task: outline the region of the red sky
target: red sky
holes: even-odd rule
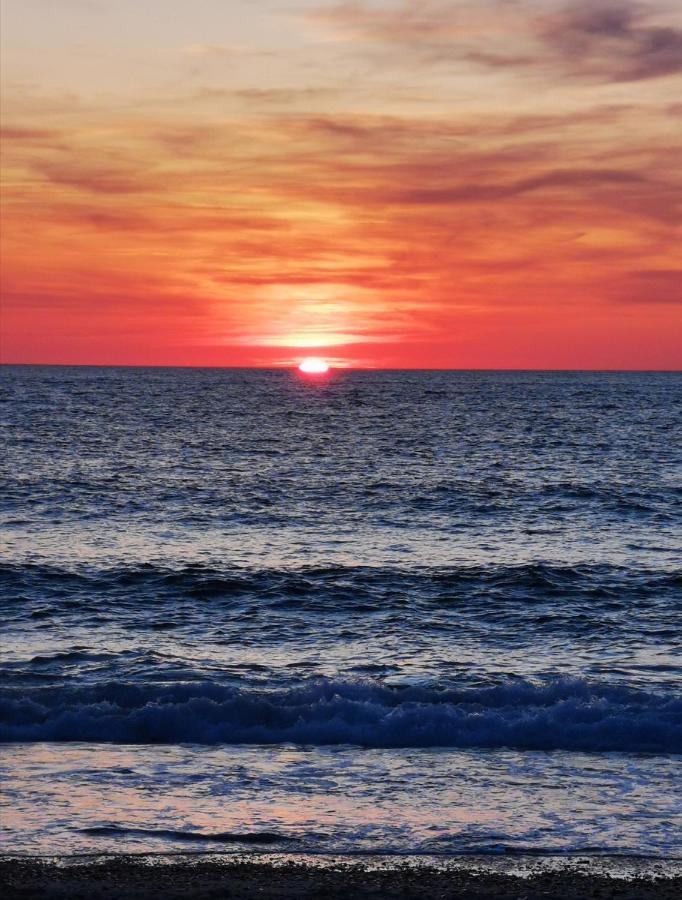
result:
[[[3,179],[1,353],[3,362],[216,365],[286,365],[313,353],[340,365],[469,368],[679,368],[682,361],[682,268],[680,264],[682,9],[678,4],[541,0],[356,0],[258,0],[148,0],[3,0]]]

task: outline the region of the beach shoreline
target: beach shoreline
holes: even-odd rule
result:
[[[211,898],[282,900],[370,898],[374,900],[449,898],[461,900],[536,900],[554,898],[565,900],[672,900],[682,895],[682,861],[627,858],[505,857],[497,859],[478,857],[422,858],[408,857],[327,857],[198,853],[194,854],[101,854],[85,856],[5,856],[0,859],[0,887],[6,900],[100,898],[127,900],[163,897],[172,900],[201,900]]]

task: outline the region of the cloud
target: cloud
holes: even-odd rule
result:
[[[60,137],[60,132],[54,130],[38,128],[12,127],[0,127],[0,140],[5,141],[14,141],[22,143],[49,143]]]
[[[501,200],[544,189],[577,189],[612,185],[619,186],[641,183],[646,180],[640,173],[606,169],[569,169],[555,171],[505,184],[468,184],[456,186],[452,188],[441,188],[403,192],[396,195],[399,202],[423,204],[466,202],[484,202]]]
[[[307,12],[307,18],[334,30],[343,38],[359,43],[371,52],[381,47],[400,50],[396,61],[451,62],[470,53],[489,50],[490,35],[505,38],[504,25],[508,20],[507,3],[484,0],[479,3],[463,2],[456,0],[423,0],[418,4],[408,0],[396,0],[378,5],[367,0],[345,0],[331,6],[325,5]],[[476,42],[482,39],[483,47],[478,46]]]
[[[625,82],[640,81],[682,72],[682,27],[678,24],[650,24],[652,8],[629,0],[600,0],[596,3],[576,0],[554,11],[541,11],[529,1],[515,3],[502,0],[482,0],[478,4],[449,0],[429,0],[416,4],[402,0],[380,5],[356,1],[321,7],[309,14],[314,20],[337,29],[342,36],[354,40],[372,54],[378,46],[395,53],[395,63],[443,64],[470,63],[488,69],[553,71],[556,76],[604,82]]]
[[[442,41],[443,36],[451,36],[457,32],[458,27],[464,27],[467,15],[474,11],[471,5],[450,0],[424,0],[417,4],[408,0],[377,5],[366,0],[345,0],[335,4],[322,6],[306,13],[311,20],[334,26],[347,36],[367,41],[402,43],[410,41],[416,45],[436,45]]]
[[[252,88],[238,89],[232,92],[234,96],[245,102],[260,105],[284,106],[299,103],[326,102],[331,98],[339,95],[339,90],[335,88],[321,87],[307,87],[305,88]]]
[[[388,153],[391,158],[411,147],[414,152],[432,153],[437,147],[446,149],[452,156],[479,139],[508,142],[509,139],[554,141],[559,135],[565,144],[569,137],[591,130],[611,127],[620,123],[638,110],[633,104],[611,104],[564,112],[515,115],[500,111],[424,117],[401,115],[355,114],[315,114],[282,116],[273,120],[280,132],[300,138],[305,137],[368,154]],[[490,149],[489,142],[481,152],[487,160]],[[528,151],[537,154],[540,150],[536,145]],[[510,149],[504,153],[507,160],[514,151]]]
[[[651,269],[647,270],[635,270],[624,274],[613,288],[613,298],[619,302],[629,304],[668,304],[682,306],[682,269]]]
[[[647,24],[645,6],[625,0],[608,0],[595,4],[582,1],[568,6],[559,15],[550,18],[539,28],[539,36],[557,55],[558,61],[575,75],[590,75],[603,80],[618,82],[638,81],[682,72],[682,28]]]
[[[664,315],[676,286],[672,275],[621,275],[625,269],[643,273],[675,270],[674,222],[677,173],[670,138],[670,100],[662,97],[643,114],[634,97],[625,104],[571,106],[565,110],[497,102],[402,115],[385,107],[346,106],[301,112],[293,95],[254,88],[234,111],[207,112],[182,103],[125,107],[109,111],[80,108],[66,116],[13,113],[6,207],[9,271],[16,286],[11,303],[18,333],[33,321],[68,332],[73,320],[83,333],[120,334],[128,327],[135,340],[155,333],[200,347],[208,341],[240,347],[260,336],[275,341],[386,342],[391,336],[417,344],[466,330],[472,318],[520,323],[547,316],[565,324],[582,315],[628,303],[627,316]],[[63,327],[58,324],[59,303],[75,310]],[[325,312],[318,322],[309,312],[318,306]]]
[[[151,190],[155,185],[138,171],[134,169],[120,166],[88,164],[82,161],[62,162],[39,161],[34,164],[33,168],[52,184],[69,187],[82,191],[98,194],[136,194]]]

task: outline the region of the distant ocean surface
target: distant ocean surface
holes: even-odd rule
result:
[[[0,767],[7,814],[3,819],[6,851],[52,853],[261,847],[299,852],[639,854],[682,859],[682,376],[674,374],[479,372],[337,371],[322,379],[271,370],[3,367],[0,378],[3,450],[0,456],[1,566]]]

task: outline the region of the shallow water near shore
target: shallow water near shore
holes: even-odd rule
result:
[[[24,854],[274,848],[289,854],[379,853],[437,855],[593,854],[681,858],[682,675],[680,546],[682,377],[669,374],[342,372],[316,383],[287,372],[6,367],[0,385],[5,450],[0,457],[2,661],[0,665],[0,765],[10,814],[3,825],[12,847]]]
[[[682,759],[590,754],[466,750],[363,750],[353,747],[319,748],[301,746],[208,748],[193,746],[154,747],[35,744],[5,747],[0,756],[7,811],[3,823],[9,844],[18,853],[117,852],[122,846],[134,852],[255,848],[298,854],[388,853],[401,855],[534,854],[648,855],[682,860],[678,829],[682,799],[678,776]],[[667,783],[670,791],[661,796],[660,786]]]

